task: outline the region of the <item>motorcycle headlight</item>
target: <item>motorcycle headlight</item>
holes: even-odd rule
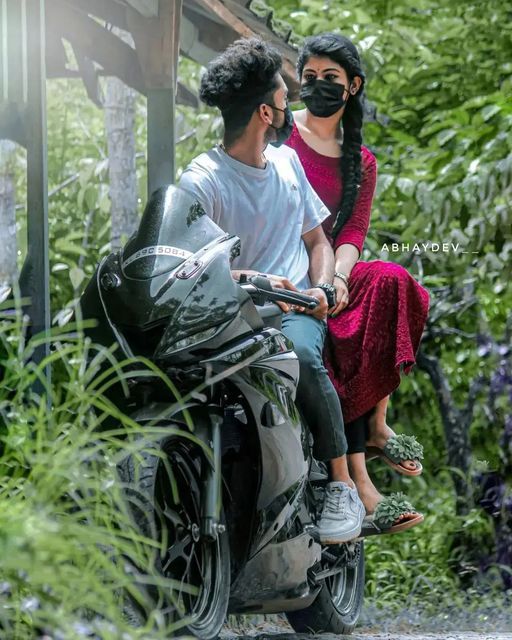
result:
[[[224,324],[211,327],[202,331],[188,335],[175,342],[171,343],[170,345],[166,345],[165,349],[158,353],[158,357],[167,357],[176,352],[193,346],[197,346],[201,343],[206,341],[214,337],[223,330],[226,325]]]

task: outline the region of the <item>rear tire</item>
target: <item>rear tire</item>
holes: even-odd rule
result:
[[[142,451],[136,457],[130,456],[123,460],[118,467],[120,478],[126,485],[126,494],[135,523],[142,534],[157,541],[160,547],[153,555],[154,567],[157,572],[183,586],[183,590],[177,589],[164,593],[162,603],[162,590],[141,585],[140,591],[153,599],[155,606],[165,611],[170,623],[188,619],[188,623],[176,629],[180,635],[189,634],[201,640],[211,640],[216,638],[225,620],[229,600],[230,578],[229,544],[227,531],[218,535],[216,541],[209,541],[200,536],[202,477],[207,462],[202,448],[185,437],[173,435],[164,439],[158,444],[163,456],[150,451]],[[125,609],[128,618],[137,626],[137,618],[142,624],[149,612],[142,612],[139,604],[129,597]],[[191,594],[190,586],[196,589]]]
[[[344,567],[341,573],[325,579],[323,586],[317,597],[309,607],[301,610],[285,613],[290,624],[297,633],[320,633],[349,634],[353,631],[359,619],[363,604],[365,572],[364,561],[364,542],[359,542],[358,558]]]

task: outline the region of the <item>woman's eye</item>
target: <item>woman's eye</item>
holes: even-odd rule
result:
[[[307,83],[312,82],[316,79],[316,76],[315,76],[311,74],[308,74],[304,76],[304,79]]]
[[[331,82],[337,79],[337,76],[333,74],[327,74],[324,79],[325,79]]]

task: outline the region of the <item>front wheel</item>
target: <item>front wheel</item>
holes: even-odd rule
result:
[[[358,621],[361,611],[363,602],[365,573],[364,560],[364,542],[359,542],[354,544],[326,548],[326,554],[336,553],[342,555],[340,559],[344,565],[342,571],[332,576],[325,578],[323,586],[314,602],[306,609],[286,613],[289,622],[295,631],[299,633],[319,633],[348,634],[352,632]],[[330,563],[326,564],[323,569],[329,569]]]
[[[229,598],[230,576],[228,532],[220,533],[213,542],[200,535],[202,482],[207,462],[203,449],[184,435],[165,438],[159,444],[160,452],[143,451],[136,456],[129,456],[119,465],[119,475],[127,488],[126,493],[135,522],[142,534],[155,540],[159,544],[154,560],[154,567],[161,575],[174,581],[177,588],[167,593],[164,603],[160,602],[158,606],[170,613],[172,622],[176,622],[180,634],[189,634],[201,640],[209,640],[216,638],[225,620]],[[135,603],[131,602],[128,607],[133,611]],[[161,595],[155,593],[155,604]],[[183,626],[179,621],[188,621]]]

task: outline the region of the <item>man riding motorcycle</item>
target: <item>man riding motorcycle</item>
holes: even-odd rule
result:
[[[287,88],[280,74],[281,58],[278,52],[262,41],[255,38],[236,42],[210,63],[201,83],[200,97],[203,101],[220,109],[225,127],[223,143],[194,159],[182,175],[179,186],[194,195],[209,216],[225,231],[241,238],[241,254],[233,263],[233,276],[264,274],[271,280],[273,286],[302,292],[316,298],[320,304],[315,310],[305,311],[283,304],[282,332],[292,341],[300,362],[300,379],[297,394],[297,404],[313,433],[315,459],[329,463],[330,481],[327,485],[323,510],[318,526],[320,543],[337,544],[358,538],[366,512],[348,472],[342,412],[338,398],[322,362],[323,343],[326,335],[326,315],[336,304],[333,281],[334,265],[332,250],[320,224],[330,214],[309,184],[295,152],[282,144],[288,137],[292,124],[292,116],[287,103]]]

